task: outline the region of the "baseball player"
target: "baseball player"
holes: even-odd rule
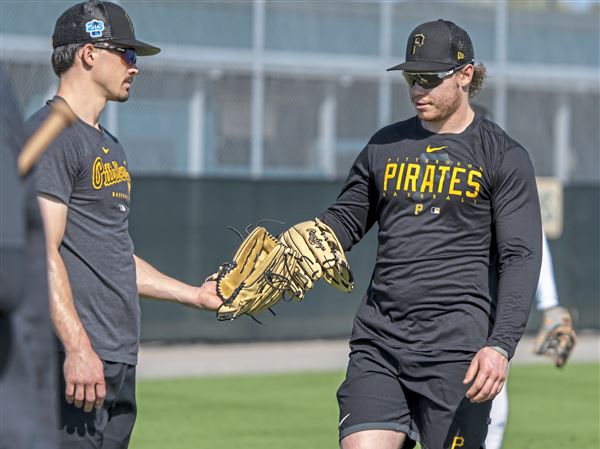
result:
[[[88,1],[68,8],[57,20],[52,39],[53,47],[52,66],[60,81],[56,96],[30,118],[29,125],[34,129],[45,119],[53,102],[65,101],[78,117],[48,149],[39,161],[36,177],[39,201],[46,230],[50,287],[51,318],[61,346],[60,394],[60,447],[85,448],[127,448],[136,416],[135,377],[140,326],[139,294],[202,309],[215,310],[221,303],[215,292],[214,282],[208,282],[199,287],[191,286],[164,275],[136,255],[128,231],[128,216],[132,184],[126,156],[120,142],[98,122],[107,101],[126,102],[138,71],[136,56],[149,56],[160,52],[158,48],[138,40],[130,18],[123,8],[111,2]]]
[[[377,257],[370,284],[354,319],[346,377],[338,391],[340,444],[343,449],[396,449],[413,447],[417,440],[424,449],[482,449],[487,431],[491,401],[501,390],[507,375],[509,361],[524,330],[536,286],[541,260],[541,220],[533,167],[527,152],[495,124],[475,114],[468,100],[481,89],[486,67],[475,65],[473,45],[467,32],[453,23],[442,19],[418,25],[408,38],[405,62],[388,70],[402,70],[417,116],[388,126],[375,133],[354,163],[337,201],[319,217],[333,230],[346,251],[356,244],[376,222],[379,228]]]
[[[2,102],[0,122],[1,129],[0,164],[1,174],[0,231],[0,449],[57,449],[56,420],[56,374],[57,354],[53,339],[49,314],[47,272],[45,258],[45,244],[43,224],[37,202],[32,172],[22,178],[18,175],[16,159],[25,141],[25,135],[21,113],[13,93],[0,68],[0,95]]]
[[[536,300],[536,308],[543,313],[547,321],[548,316],[558,312],[560,320],[566,319],[568,327],[571,328],[572,335],[570,345],[566,354],[555,360],[556,366],[563,367],[575,343],[575,334],[571,327],[571,318],[569,313],[560,306],[554,276],[552,259],[546,236],[543,234],[543,242],[542,261],[540,275],[538,285],[535,296]],[[492,407],[490,415],[491,421],[486,441],[486,449],[499,449],[501,448],[508,417],[508,397],[507,390],[505,387],[493,401]],[[540,336],[538,340],[546,340],[549,330],[545,323],[540,331]],[[538,343],[536,345],[535,352],[540,355],[545,354]],[[561,324],[556,322],[555,326]]]

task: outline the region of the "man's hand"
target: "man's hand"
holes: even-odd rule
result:
[[[463,381],[465,385],[473,382],[466,395],[473,403],[481,403],[493,399],[501,390],[507,377],[508,371],[508,361],[506,357],[490,347],[484,347],[476,354],[471,363]]]
[[[83,407],[85,412],[90,412],[94,408],[101,409],[106,393],[103,364],[97,355],[92,349],[87,350],[67,353],[63,368],[66,385],[65,396],[67,402],[78,408]]]
[[[192,301],[186,303],[189,307],[200,308],[202,309],[216,311],[223,303],[217,294],[216,287],[216,281],[208,280],[202,286],[198,288],[195,296]]]

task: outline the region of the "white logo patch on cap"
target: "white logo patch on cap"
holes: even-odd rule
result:
[[[102,36],[102,32],[103,32],[105,28],[104,23],[103,21],[94,19],[86,23],[86,32],[89,33],[92,38],[97,38]]]

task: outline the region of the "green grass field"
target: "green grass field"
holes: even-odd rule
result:
[[[178,380],[143,381],[138,384],[138,418],[130,447],[134,449],[191,449],[199,448],[222,449],[337,449],[337,407],[335,392],[343,378],[343,372],[321,373],[184,379]],[[599,433],[599,398],[600,376],[600,364],[570,364],[563,371],[550,366],[512,366],[509,386],[510,408],[509,423],[503,449],[596,449],[600,448]]]

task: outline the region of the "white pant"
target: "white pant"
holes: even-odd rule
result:
[[[485,449],[499,449],[501,448],[508,415],[508,403],[507,384],[505,384],[499,394],[494,398],[490,414],[491,422],[488,428],[488,434],[485,443]]]

